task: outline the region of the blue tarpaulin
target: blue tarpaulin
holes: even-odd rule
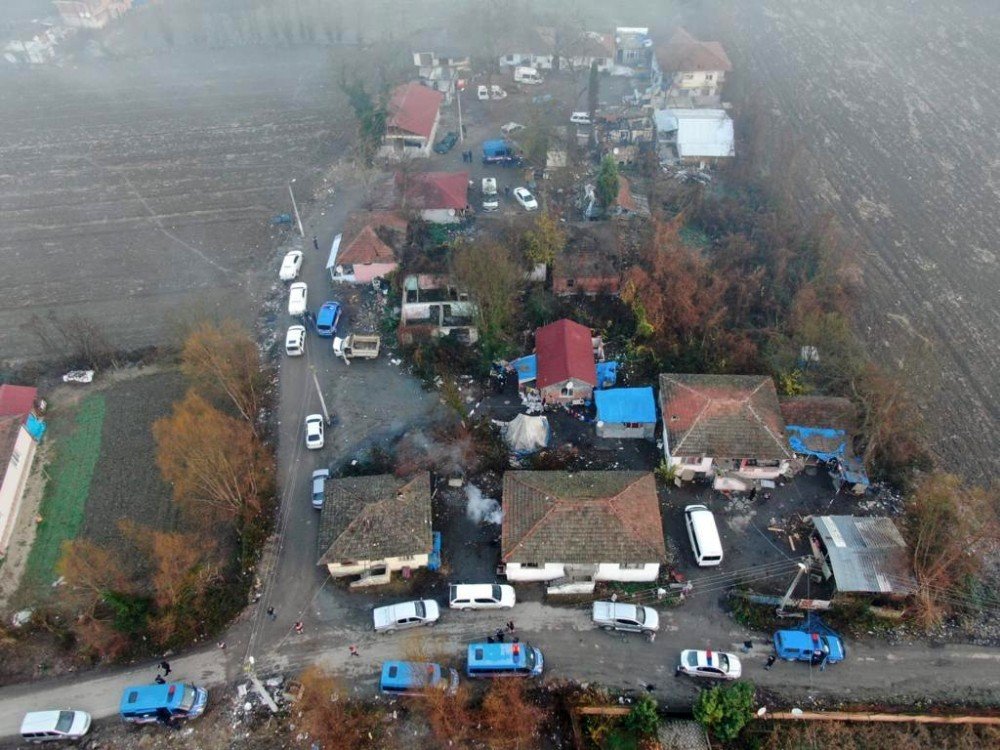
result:
[[[616,383],[617,379],[617,374],[618,362],[614,361],[607,361],[596,363],[597,387],[601,389],[613,387]]]
[[[537,374],[537,359],[535,354],[531,354],[514,360],[509,363],[510,367],[517,373],[518,381],[519,385],[536,380]]]
[[[28,414],[25,424],[25,427],[29,434],[38,442],[41,440],[46,430],[46,425],[43,421],[39,419],[33,414]]]
[[[621,388],[598,391],[594,394],[597,410],[597,420],[608,424],[628,423],[655,424],[657,420],[656,406],[652,387],[640,387],[638,388]]]
[[[807,427],[796,425],[789,425],[785,427],[789,437],[789,442],[794,452],[814,456],[826,462],[836,459],[842,461],[846,454],[847,436],[845,431],[840,429]]]

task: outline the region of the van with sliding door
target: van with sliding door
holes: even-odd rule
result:
[[[723,559],[723,552],[721,542],[713,515],[706,506],[698,504],[685,507],[684,512],[685,524],[696,562],[699,566],[707,567],[720,565]]]
[[[205,710],[208,699],[208,690],[185,683],[164,683],[129,687],[124,690],[120,704],[120,717],[126,723],[141,724],[158,722],[169,723],[175,720],[184,720],[199,717]]]
[[[470,678],[522,677],[533,677],[542,675],[544,662],[542,652],[527,643],[499,643],[479,642],[468,645],[467,674]]]

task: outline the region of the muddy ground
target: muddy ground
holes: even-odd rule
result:
[[[997,157],[995,153],[1000,107],[994,87],[1000,73],[1000,20],[994,3],[983,0],[944,3],[928,0],[883,3],[768,0],[751,3],[720,0],[705,8],[701,30],[705,37],[724,41],[735,68],[728,94],[739,112],[762,111],[768,115],[760,121],[788,133],[795,146],[781,151],[791,162],[771,165],[776,176],[792,169],[795,196],[805,211],[833,211],[859,243],[865,286],[859,325],[875,361],[905,371],[930,423],[932,446],[946,464],[977,480],[990,480],[1000,467],[993,430],[1000,419],[1000,308],[996,303],[1000,281]]]
[[[264,48],[158,54],[139,58],[84,62],[64,67],[0,68],[0,99],[13,104],[0,109],[0,256],[5,266],[0,285],[0,360],[22,360],[65,353],[66,342],[47,343],[31,319],[56,317],[65,328],[77,317],[95,322],[115,348],[126,349],[169,341],[178,321],[198,312],[252,320],[259,307],[262,273],[270,273],[271,253],[283,231],[268,226],[271,215],[290,210],[288,183],[292,178],[303,209],[314,189],[318,172],[336,156],[346,114],[331,80],[331,51],[323,47],[273,50]]]

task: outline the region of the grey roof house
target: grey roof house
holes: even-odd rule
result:
[[[430,473],[424,472],[404,482],[391,475],[385,475],[331,479],[326,482],[325,496],[319,524],[318,565],[325,565],[333,577],[360,576],[352,585],[369,585],[389,582],[392,571],[426,567],[432,548]]]

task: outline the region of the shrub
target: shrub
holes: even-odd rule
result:
[[[734,740],[753,717],[753,709],[755,688],[751,682],[738,682],[731,685],[721,685],[701,690],[693,708],[694,718],[722,742],[729,742]]]
[[[643,695],[625,718],[624,723],[626,727],[641,736],[648,736],[655,735],[659,726],[659,717],[657,711],[657,705],[654,699],[648,695]]]

